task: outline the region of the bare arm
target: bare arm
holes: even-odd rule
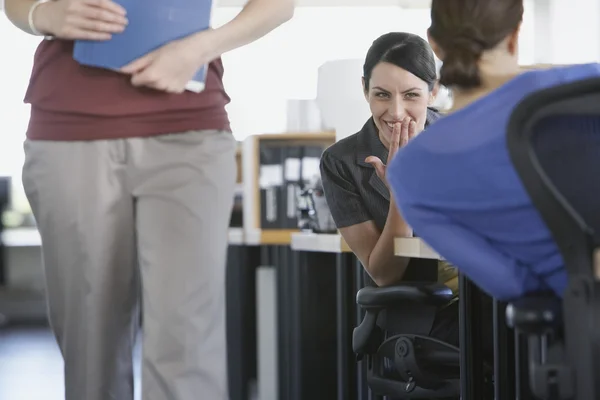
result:
[[[262,37],[292,17],[295,5],[293,0],[248,0],[244,8],[233,20],[219,28],[205,30],[168,44],[133,61],[119,70],[124,73],[132,76],[131,81],[134,86],[144,86],[173,93],[180,93],[184,91],[185,86],[201,66],[219,57],[226,52],[253,42]]]
[[[6,15],[9,20],[18,28],[27,33],[33,34],[29,26],[28,17],[29,11],[35,2],[35,0],[5,0],[4,6]]]
[[[295,0],[248,0],[241,12],[232,20],[219,28],[208,30],[192,35],[187,39],[193,53],[201,55],[201,64],[219,57],[225,53],[253,42],[261,38],[285,22],[292,18],[295,7]],[[131,73],[137,69],[139,65],[131,65],[124,68],[124,72]]]
[[[33,25],[40,34],[52,35],[58,38],[70,40],[78,39],[89,40],[109,40],[113,34],[122,32],[127,24],[126,13],[125,9],[111,0],[56,0],[43,3],[37,5],[32,15]],[[29,22],[29,14],[36,2],[35,0],[5,0],[6,14],[10,21],[17,27],[27,33],[36,34],[31,28]]]
[[[351,249],[359,259],[368,273],[378,286],[388,286],[401,281],[410,259],[405,257],[398,257],[394,255],[394,237],[412,237],[412,231],[399,214],[396,207],[395,202],[392,198],[385,226],[382,232],[378,230],[373,221],[369,221],[340,229],[340,233]]]
[[[409,258],[395,256],[394,241],[395,237],[412,237],[412,230],[403,219],[398,211],[393,194],[390,192],[390,203],[386,221],[383,231],[379,232],[372,221],[341,229],[340,232],[350,247],[360,260],[371,277],[378,286],[386,286],[396,283],[402,279],[409,261]],[[406,116],[401,123],[396,123],[393,129],[388,157],[388,163],[393,159],[399,148],[405,145],[416,133],[416,123]],[[370,156],[365,161],[373,165],[379,178],[387,185],[386,172],[387,168],[378,157]]]
[[[111,37],[105,33],[115,33],[121,30],[121,19],[124,14],[122,7],[109,0],[89,0],[81,1],[59,0],[39,5],[34,14],[34,25],[39,31],[70,39],[80,38],[85,39],[105,40]],[[293,15],[295,4],[294,0],[248,0],[242,11],[233,20],[219,28],[210,31],[210,40],[214,59],[226,52],[255,41],[290,19]],[[21,30],[33,34],[29,26],[28,15],[36,0],[5,0],[5,11],[10,21]],[[84,16],[90,20],[80,25],[93,33],[102,33],[105,35],[89,37],[90,32],[73,31],[73,27],[67,32],[57,32],[66,25],[63,20],[66,14],[77,14],[80,23]],[[204,39],[198,42],[201,47],[205,47],[208,40]],[[83,5],[89,6],[84,10]]]
[[[393,194],[390,194],[390,204],[388,210],[386,222],[382,231],[377,228],[365,206],[364,200],[361,195],[356,189],[357,183],[343,163],[326,150],[321,160],[321,176],[327,200],[333,216],[339,226],[344,226],[338,230],[348,245],[361,262],[375,283],[380,286],[386,286],[398,283],[403,277],[410,258],[395,257],[394,241],[395,237],[412,237],[412,230],[403,219],[398,211]],[[402,123],[395,124],[390,142],[388,160],[392,159],[398,150],[400,143],[404,144],[416,134],[416,124],[407,117]],[[378,157],[370,156],[365,161],[373,166],[379,178],[386,184],[386,167]]]
[[[215,43],[217,56],[232,50],[253,42],[267,34],[285,22],[292,18],[295,7],[295,0],[248,0],[241,12],[230,22],[214,30],[211,35]]]

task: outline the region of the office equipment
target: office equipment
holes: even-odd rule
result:
[[[298,229],[297,203],[300,193],[311,180],[320,176],[319,170],[320,156],[326,146],[313,144],[306,145],[301,141],[282,140],[278,141],[262,141],[259,148],[260,156],[259,178],[261,209],[261,229]]]
[[[364,93],[360,81],[364,60],[360,59],[331,60],[320,66],[318,72],[317,95],[316,99],[319,107],[324,126],[336,131],[336,142],[359,131],[371,114],[368,104],[364,97]]]
[[[299,229],[298,212],[298,204],[302,201],[301,197],[308,185],[316,179],[321,177],[319,168],[321,155],[327,146],[314,144],[306,145],[300,142],[296,143],[292,142],[289,146],[283,149],[284,176],[284,187],[282,193],[281,219],[282,223],[281,227],[287,229]]]
[[[260,151],[259,164],[260,162],[259,173],[260,203],[261,209],[261,228],[266,229],[274,229],[283,228],[281,220],[283,205],[282,197],[283,193],[283,181],[284,175],[283,171],[284,161],[283,163],[284,149],[281,142],[275,142],[273,143],[262,143],[259,150]]]
[[[298,197],[297,212],[297,227],[302,230],[317,233],[337,233],[337,229],[326,200],[322,183],[320,177],[316,177],[313,181],[308,184]]]
[[[213,0],[175,0],[167,3],[156,0],[135,1],[131,0],[117,0],[116,2],[126,9],[129,23],[123,33],[113,35],[109,41],[76,41],[73,54],[75,60],[84,65],[117,70],[137,59],[167,43],[210,28],[210,23],[213,5]],[[196,93],[204,90],[206,74],[208,66],[204,64],[185,88]]]
[[[290,132],[274,134],[259,134],[248,137],[243,144],[242,161],[243,187],[243,224],[245,236],[248,243],[275,244],[289,244],[291,234],[298,231],[297,212],[296,208],[299,189],[308,183],[308,180],[301,180],[302,176],[318,174],[320,153],[328,146],[334,143],[335,132]],[[307,158],[301,154],[307,146],[318,148],[317,155],[313,154]]]
[[[297,204],[299,195],[304,186],[302,181],[303,167],[303,161],[304,147],[292,142],[289,146],[282,148],[283,176],[284,174],[283,183],[282,198],[280,210],[281,228],[290,229],[298,229]]]
[[[597,198],[600,193],[600,157],[600,78],[593,78],[559,85],[531,94],[515,108],[507,128],[507,144],[512,162],[528,194],[554,238],[562,256],[567,274],[568,285],[562,300],[551,293],[532,293],[514,301],[508,306],[506,314],[508,324],[516,329],[518,335],[526,339],[528,345],[519,353],[516,367],[517,383],[516,398],[527,400],[539,398],[557,400],[591,400],[600,398],[600,384],[597,378],[600,373],[600,361],[599,341],[600,321],[597,317],[600,307],[600,203]]]

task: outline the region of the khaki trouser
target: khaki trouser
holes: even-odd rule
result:
[[[142,399],[147,400],[227,400],[225,321],[225,266],[228,224],[232,206],[236,172],[234,139],[230,133],[218,131],[197,131],[147,138],[75,142],[29,141],[25,143],[24,187],[40,229],[51,325],[64,357],[66,400],[133,400],[132,348],[136,331],[138,301],[141,288],[143,303]]]

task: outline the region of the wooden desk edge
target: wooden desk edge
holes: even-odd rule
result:
[[[422,239],[415,237],[410,238],[404,237],[398,237],[394,239],[394,252],[396,256],[410,257],[414,258],[435,259],[441,260],[442,259],[439,254],[425,243]]]
[[[292,239],[292,234],[299,232],[296,228],[291,230],[287,229],[275,229],[271,230],[260,230],[260,245],[291,245]]]
[[[305,232],[300,232],[292,234],[292,250],[298,251],[332,253],[351,253],[351,250],[341,235],[337,234],[324,234]]]
[[[35,227],[28,227],[26,228],[6,228],[2,233],[2,240],[4,241],[4,245],[9,248],[41,247],[41,238],[38,229]],[[228,233],[228,243],[231,245],[244,245],[245,243],[244,232],[242,228],[229,228]]]
[[[353,252],[349,245],[348,244],[342,236],[341,239],[341,251],[344,252],[348,252],[352,253]]]

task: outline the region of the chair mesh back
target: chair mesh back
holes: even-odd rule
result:
[[[532,141],[533,149],[543,170],[547,177],[572,208],[595,233],[597,239],[600,233],[600,116],[578,115],[554,116],[543,117],[534,127]]]

